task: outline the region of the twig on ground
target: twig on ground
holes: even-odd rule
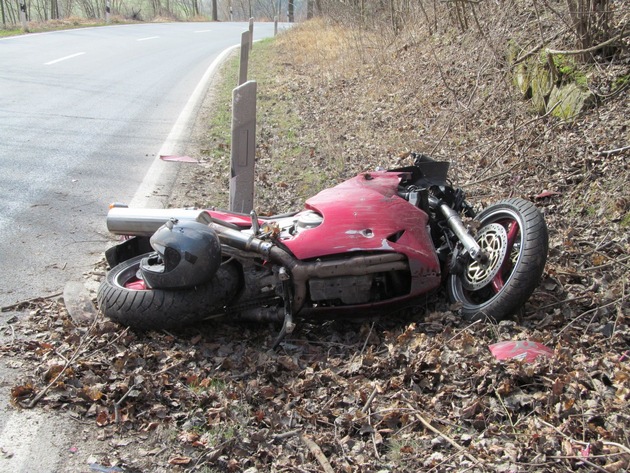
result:
[[[564,327],[555,335],[558,337],[568,328],[575,322],[584,316],[596,311],[600,309],[606,308],[622,302],[628,297],[625,295],[607,304],[599,306],[584,312],[576,317]]]
[[[25,305],[39,301],[49,299],[60,296],[64,293],[63,292],[59,292],[46,296],[40,296],[32,298],[17,302],[17,303],[0,308],[0,312],[5,312],[18,309]]]
[[[499,392],[495,389],[494,391],[502,407],[506,414],[513,432],[516,436],[517,432],[515,428],[515,424],[513,422],[512,417],[505,404]]]
[[[480,324],[481,322],[480,320],[476,320],[471,323],[458,332],[450,338],[444,342],[444,345],[447,345],[455,339],[457,338],[464,333],[466,333],[466,331],[472,327],[477,324]]]
[[[372,322],[371,326],[362,348],[360,353],[359,356],[360,356],[363,354],[373,330],[374,324],[374,322]]]
[[[55,385],[68,368],[81,354],[84,350],[84,346],[88,346],[98,336],[94,335],[88,339],[83,338],[81,342],[73,354],[66,362],[61,370],[53,380],[41,391],[24,407],[30,409],[36,406],[39,401],[43,398],[51,387]],[[89,328],[93,328],[94,324]]]
[[[628,270],[630,269],[624,262],[630,259],[630,256],[625,256],[627,257],[616,259],[612,259],[607,263],[600,265],[581,269],[586,272],[596,270],[604,269],[617,264],[622,266]],[[600,252],[594,252],[600,255],[606,257],[610,259],[608,256]]]
[[[303,430],[301,429],[296,429],[292,430],[272,435],[272,439],[275,440],[281,440],[294,436],[298,434]]]
[[[125,327],[122,331],[117,334],[114,339],[108,341],[106,345],[102,347],[98,348],[86,355],[88,357],[94,356],[96,354],[101,351],[104,351],[107,347],[112,345],[116,343],[117,341],[128,333],[130,329],[129,327]]]
[[[413,409],[412,406],[408,406],[413,410],[413,412],[416,417],[426,428],[445,439],[449,443],[460,451],[464,455],[470,460],[476,464],[480,464],[482,462],[474,456],[468,452],[466,448],[462,446],[453,439],[431,425],[418,411]]]
[[[592,295],[590,294],[584,294],[582,295],[562,300],[537,308],[538,311],[546,310],[546,309],[567,303],[569,303],[588,298],[592,297]]]
[[[158,372],[157,371],[156,376],[162,375],[163,374],[174,368],[175,368],[181,365],[186,361],[184,359],[162,369]]]
[[[369,409],[370,405],[376,396],[379,390],[379,386],[375,385],[373,390],[367,400],[364,406],[361,410],[361,412],[366,413]]]
[[[589,442],[580,441],[573,438],[563,432],[555,426],[543,420],[538,417],[536,420],[544,425],[553,429],[559,434],[570,441],[577,444],[582,445],[588,445]],[[603,440],[601,444],[609,446],[614,446],[618,448],[628,454],[630,454],[630,448],[624,445],[617,443],[618,442],[607,441]]]
[[[135,383],[130,387],[129,387],[126,393],[116,402],[114,406],[115,412],[115,423],[118,424],[120,423],[120,406],[123,401],[129,396],[133,389],[134,389],[139,386],[139,383]]]
[[[520,162],[511,166],[506,170],[496,174],[487,177],[476,181],[464,183],[463,185],[466,186],[470,186],[479,184],[496,178],[506,174],[509,174],[512,170],[514,168],[520,164]]]
[[[620,148],[609,150],[604,151],[600,151],[595,154],[598,156],[610,156],[621,153],[627,150],[630,150],[630,146],[625,146]]]
[[[325,473],[334,473],[334,470],[326,457],[319,446],[312,440],[303,434],[301,434],[300,437],[301,441],[307,446],[309,450],[320,464],[323,469]]]

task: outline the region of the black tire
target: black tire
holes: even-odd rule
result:
[[[127,260],[113,268],[102,282],[97,293],[97,300],[101,311],[109,318],[126,326],[142,330],[178,328],[201,320],[210,313],[219,309],[229,302],[237,292],[239,279],[237,269],[231,265],[222,265],[209,282],[189,289],[168,290],[158,289],[135,289],[127,287],[129,283],[141,281],[138,278],[140,261],[148,255],[144,254]]]
[[[520,199],[507,199],[487,208],[475,218],[481,223],[476,236],[477,241],[491,256],[487,267],[474,262],[468,265],[461,274],[452,274],[448,276],[447,289],[452,302],[461,303],[461,315],[468,320],[489,320],[498,322],[510,316],[523,306],[538,285],[545,266],[548,249],[548,231],[543,216],[531,202]]]

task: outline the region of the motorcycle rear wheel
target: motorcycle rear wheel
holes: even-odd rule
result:
[[[510,316],[523,306],[538,285],[545,266],[548,249],[548,231],[543,216],[531,202],[520,199],[508,199],[488,207],[477,216],[480,226],[475,239],[489,256],[489,263],[485,266],[475,262],[470,263],[461,274],[452,274],[448,276],[447,289],[452,302],[461,303],[461,316],[470,321],[481,320],[500,321]]]
[[[236,294],[238,287],[238,272],[232,265],[222,265],[209,282],[189,289],[166,290],[162,289],[148,289],[139,277],[140,261],[148,255],[144,254],[123,262],[111,269],[100,285],[97,295],[98,307],[109,318],[123,325],[142,330],[169,329],[178,328],[204,319],[208,314],[221,308]]]

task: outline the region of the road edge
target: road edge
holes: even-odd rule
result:
[[[237,44],[222,51],[209,66],[186,103],[170,132],[154,159],[151,165],[129,204],[129,207],[142,208],[166,208],[166,200],[170,195],[179,167],[160,159],[161,156],[177,154],[186,144],[182,138],[190,127],[191,121],[201,105],[211,80],[217,72],[219,68],[234,50],[241,46]]]

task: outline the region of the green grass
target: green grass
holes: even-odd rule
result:
[[[623,88],[629,84],[630,82],[630,74],[626,74],[628,75],[624,75],[617,78],[613,81],[612,90],[615,91]]]
[[[229,158],[230,154],[231,132],[232,106],[232,91],[236,87],[239,63],[239,56],[235,55],[225,62],[220,70],[221,80],[217,86],[213,112],[208,123],[208,130],[207,134],[208,142],[212,146],[202,152],[207,155],[212,154],[221,158]]]
[[[321,189],[325,182],[318,174],[313,173],[311,162],[311,148],[308,137],[309,130],[296,112],[293,102],[295,95],[302,92],[298,89],[288,88],[279,81],[284,68],[278,49],[276,38],[268,38],[254,44],[249,56],[248,79],[257,82],[256,153],[256,178],[264,174],[265,184],[260,186],[257,181],[255,196],[255,207],[262,212],[280,213],[288,209],[271,208],[269,203],[280,186],[290,185],[297,201],[301,202]],[[203,153],[215,162],[229,163],[230,157],[232,98],[232,91],[236,86],[239,64],[239,55],[235,54],[223,66],[221,72],[221,83],[217,85],[214,108],[208,123],[206,147]]]
[[[22,30],[21,28],[14,28],[12,29],[0,29],[0,37],[4,37],[15,36],[23,34],[25,34]]]
[[[27,22],[27,31],[24,31],[18,24],[7,28],[0,28],[0,37],[5,37],[21,35],[31,33],[38,33],[54,31],[74,29],[95,27],[108,25],[105,21],[87,20],[75,18],[71,19],[57,20],[45,22],[36,22],[38,21]],[[117,18],[109,23],[111,24],[130,23]]]

